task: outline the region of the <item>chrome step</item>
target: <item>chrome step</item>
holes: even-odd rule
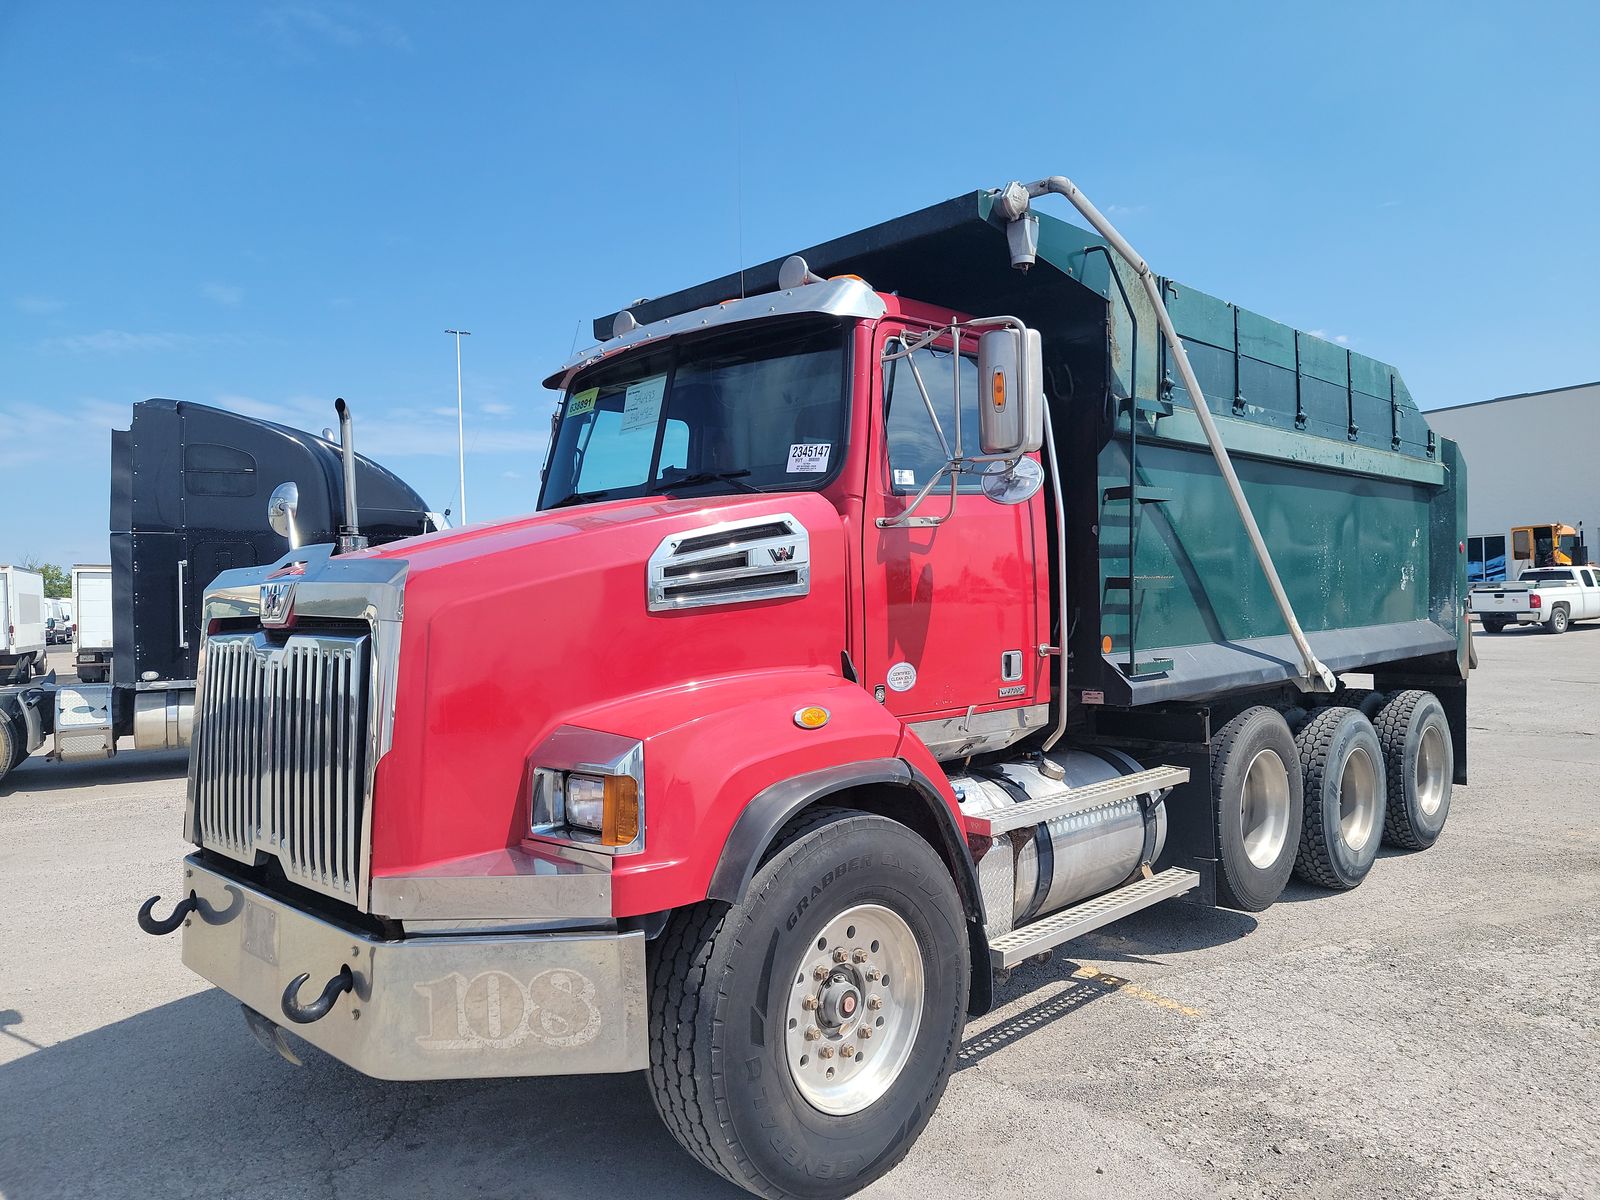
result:
[[[1175,786],[1189,780],[1189,768],[1160,766],[1074,789],[1063,788],[1060,792],[1031,799],[1002,810],[965,817],[965,826],[969,833],[993,838],[1012,830],[1033,826],[1084,809]]]
[[[1181,868],[1171,868],[1052,914],[994,939],[990,944],[991,966],[995,969],[1009,969],[1034,956],[1156,903],[1194,890],[1199,884],[1199,873]]]

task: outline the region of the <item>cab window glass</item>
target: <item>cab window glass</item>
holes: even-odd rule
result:
[[[918,493],[948,460],[923,400],[911,367],[913,359],[953,454],[956,444],[954,418],[955,361],[960,362],[961,440],[964,455],[979,453],[978,406],[979,393],[977,363],[972,355],[955,356],[949,351],[929,347],[918,351],[909,359],[895,359],[884,366],[884,387],[891,490],[898,494]],[[960,476],[959,491],[971,492],[981,491],[981,483],[972,475]],[[940,489],[948,488],[948,480],[941,481]]]

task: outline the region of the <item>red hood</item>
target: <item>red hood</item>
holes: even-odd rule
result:
[[[567,722],[646,739],[657,729],[620,727],[610,711],[625,701],[722,677],[796,667],[838,670],[845,639],[845,541],[838,511],[816,493],[792,493],[688,499],[622,499],[394,542],[367,554],[408,562],[393,745],[379,769],[373,830],[373,869],[378,875],[413,870],[424,863],[514,845],[527,825],[525,769],[529,752],[554,728]],[[711,524],[781,513],[792,514],[808,528],[811,590],[803,597],[654,613],[647,611],[646,562],[664,539]]]

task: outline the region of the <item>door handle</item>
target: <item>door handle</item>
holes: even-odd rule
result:
[[[185,596],[185,575],[187,563],[187,559],[179,559],[177,565],[178,569],[177,584],[177,627],[178,649],[189,649],[186,629]]]

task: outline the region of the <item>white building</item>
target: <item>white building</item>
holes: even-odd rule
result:
[[[1596,382],[1428,410],[1424,414],[1432,430],[1459,443],[1468,469],[1469,575],[1492,578],[1502,575],[1508,531],[1515,526],[1564,524],[1579,529],[1591,560],[1600,555],[1600,383]]]

